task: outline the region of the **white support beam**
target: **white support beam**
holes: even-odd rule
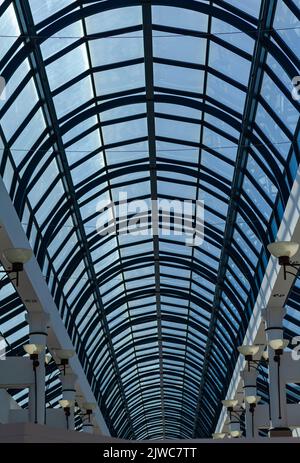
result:
[[[28,387],[34,384],[34,376],[33,372],[32,363],[30,359],[25,357],[9,357],[5,360],[0,362],[0,388],[4,389],[13,388],[20,389]]]
[[[294,281],[294,277],[288,274],[286,280],[284,280],[283,269],[279,265],[276,259],[270,258],[253,311],[244,340],[244,344],[266,344],[264,329],[261,314],[261,310],[268,307],[272,308],[284,307],[284,305]],[[300,242],[300,167],[299,167],[283,217],[277,236],[277,241],[291,241]],[[240,373],[245,367],[245,362],[244,358],[240,353],[227,393],[226,398],[234,398],[242,389],[242,382],[240,377]],[[215,432],[221,432],[226,420],[226,411],[222,409]],[[300,251],[292,259],[300,262]]]
[[[28,312],[43,312],[49,316],[49,320],[48,339],[47,344],[50,350],[59,349],[61,348],[74,350],[71,340],[62,321],[49,289],[42,274],[41,270],[34,256],[29,262],[24,265],[24,271],[20,273],[19,285],[16,289]],[[21,248],[29,248],[31,247],[8,194],[3,181],[0,176],[0,254],[1,256],[3,249],[16,247]],[[77,355],[70,359],[70,366],[75,375],[77,375],[77,389],[87,402],[96,402],[96,400]],[[110,434],[98,405],[94,413],[95,419],[101,433],[109,436]]]

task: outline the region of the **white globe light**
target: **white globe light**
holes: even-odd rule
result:
[[[222,400],[222,405],[223,403],[224,407],[229,408],[233,408],[238,404],[238,400],[234,399],[231,399],[227,400]]]
[[[59,400],[59,404],[60,404],[62,408],[69,408],[73,406],[74,405],[74,401],[70,400],[62,399],[63,400]]]
[[[258,403],[260,401],[261,397],[252,395],[248,396],[246,396],[245,399],[249,405]]]
[[[297,252],[299,248],[299,244],[294,242],[282,241],[277,241],[279,242],[270,243],[267,247],[269,251],[273,256],[278,258],[283,257],[288,257],[290,258],[294,256]]]
[[[238,347],[238,351],[244,356],[253,356],[257,354],[259,350],[259,346],[255,345],[243,345]]]
[[[269,346],[274,350],[281,350],[285,348],[286,348],[289,343],[289,341],[285,339],[274,339],[269,341]]]
[[[23,345],[23,348],[27,354],[31,355],[35,354],[39,354],[42,353],[45,348],[45,346],[44,345],[34,344],[25,344],[27,345]]]
[[[55,351],[57,355],[61,360],[64,359],[69,359],[74,356],[75,353],[74,350],[62,349],[57,349]]]

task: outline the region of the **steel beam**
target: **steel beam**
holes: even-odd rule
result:
[[[149,155],[150,182],[152,206],[152,223],[153,245],[155,276],[155,292],[157,319],[159,358],[161,402],[163,437],[166,438],[166,422],[164,401],[163,362],[162,329],[161,301],[160,286],[159,240],[159,212],[157,208],[157,179],[156,156],[155,121],[154,98],[154,81],[153,58],[152,18],[151,1],[146,0],[142,2],[143,28],[145,67],[146,96],[147,114],[148,137]]]
[[[219,309],[222,298],[223,290],[223,282],[227,271],[229,258],[228,247],[232,242],[239,205],[239,199],[241,195],[243,181],[248,159],[249,149],[251,142],[251,133],[252,125],[255,119],[258,105],[258,96],[262,85],[264,72],[263,69],[267,56],[267,51],[263,43],[263,39],[269,36],[277,4],[277,0],[264,0],[261,7],[259,24],[257,33],[257,37],[250,75],[249,88],[246,100],[243,118],[242,130],[240,135],[234,173],[231,190],[231,198],[229,202],[228,211],[224,235],[224,245],[221,252],[217,282],[213,304],[212,313],[202,374],[201,384],[199,390],[199,396],[193,437],[196,437],[197,423],[200,417],[202,401],[205,397],[204,391],[205,387],[206,375],[209,368],[212,347],[214,342],[215,331],[217,324]]]

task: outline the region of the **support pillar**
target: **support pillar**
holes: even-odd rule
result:
[[[244,385],[243,387],[244,391],[245,407],[245,416],[246,434],[246,438],[254,438],[258,437],[258,429],[256,425],[255,414],[255,410],[256,406],[251,406],[246,402],[246,397],[252,396],[257,397],[257,385],[256,385],[258,373],[257,369],[252,367],[250,368],[247,366],[245,370],[241,372],[241,377],[243,381]]]

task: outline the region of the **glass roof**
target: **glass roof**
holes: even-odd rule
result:
[[[225,396],[236,361],[236,346],[242,342],[267,262],[266,244],[275,238],[299,162],[299,104],[292,96],[292,79],[299,74],[299,0],[260,1],[222,0],[103,1],[81,0],[0,0],[0,74],[6,81],[6,97],[0,99],[0,171],[61,315],[71,337],[112,434],[130,439],[210,437],[218,419],[221,399]],[[155,200],[204,203],[204,240],[200,245],[188,246],[176,227],[176,219],[166,234],[163,215],[152,209]],[[124,194],[128,201],[148,205],[148,209],[140,212],[140,233],[122,233]],[[107,234],[99,234],[99,225],[108,227]],[[137,222],[128,222],[133,230]]]

